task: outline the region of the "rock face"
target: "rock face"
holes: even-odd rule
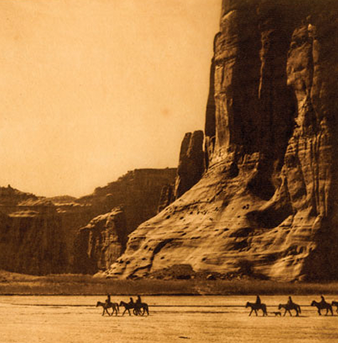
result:
[[[156,214],[159,203],[161,190],[164,185],[173,183],[176,175],[176,168],[168,168],[166,169],[140,169],[129,172],[124,176],[102,188],[97,188],[93,194],[78,199],[66,196],[49,198],[38,197],[32,194],[24,193],[10,187],[0,187],[0,215],[2,219],[0,223],[0,268],[15,272],[40,275],[54,273],[81,272],[79,273],[95,272],[100,268],[107,268],[104,258],[108,258],[107,263],[110,264],[117,251],[125,249],[127,235],[135,229],[138,225]],[[105,213],[111,219],[113,215],[109,211],[119,206],[124,206],[125,222],[122,226],[119,221],[121,216],[115,213],[114,220],[110,219],[109,225],[115,223],[118,233],[121,249],[107,248],[104,244],[100,246],[94,246],[101,240],[105,239],[105,230],[101,238],[89,239],[86,244],[80,245],[74,252],[74,242],[79,240],[83,243],[84,232],[89,232],[87,224],[94,218]],[[82,256],[88,265],[81,261]],[[118,231],[123,227],[124,233]],[[86,230],[78,230],[86,226]],[[93,252],[88,255],[88,251]]]
[[[168,206],[175,200],[174,191],[174,184],[168,184],[164,185],[161,191],[160,199],[158,209],[158,213]]]
[[[138,169],[129,172],[114,182],[110,183],[104,187],[96,188],[93,194],[81,198],[76,201],[80,204],[92,207],[98,214],[109,213],[113,208],[122,206],[126,217],[126,233],[127,235],[135,229],[139,224],[155,215],[160,202],[161,191],[164,186],[174,182],[177,172],[177,168],[167,168],[165,169]]]
[[[2,269],[24,273],[35,274],[61,273],[67,266],[67,252],[65,249],[61,219],[58,215],[56,207],[48,201],[31,199],[29,203],[24,203],[16,207],[16,211],[9,214],[1,213],[0,232],[0,264]]]
[[[99,216],[91,220],[88,225],[80,229],[75,242],[75,272],[93,274],[99,270],[105,270],[121,255],[123,246],[125,246],[127,236],[126,235],[126,219],[123,210],[120,208],[115,208],[110,212]]]
[[[175,186],[175,198],[178,198],[182,195],[200,180],[204,171],[204,158],[203,143],[204,135],[202,131],[196,131],[192,133],[186,133],[181,146],[177,176]]]
[[[207,105],[205,131],[206,170],[201,180],[181,197],[155,217],[144,223],[130,235],[125,254],[107,271],[110,276],[142,276],[179,264],[190,264],[194,271],[212,271],[226,274],[241,271],[278,280],[338,278],[338,232],[337,199],[338,165],[334,155],[338,147],[337,137],[338,29],[338,7],[335,1],[247,0],[223,0],[220,32],[215,36],[210,82],[210,92]]]

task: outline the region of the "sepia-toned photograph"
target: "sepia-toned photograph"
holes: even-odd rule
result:
[[[290,343],[338,342],[338,0],[0,0],[0,169],[0,343],[54,343],[145,342]]]

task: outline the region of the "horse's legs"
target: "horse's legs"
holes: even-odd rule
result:
[[[291,310],[288,310],[288,311],[290,314],[291,317],[292,315]]]
[[[257,317],[258,315],[257,310],[255,308],[255,313]]]
[[[251,313],[250,311],[249,315],[250,317],[253,311],[253,309],[251,309]]]
[[[318,314],[321,315],[321,312],[319,308],[318,309]]]
[[[287,311],[286,309],[283,316],[286,316]]]

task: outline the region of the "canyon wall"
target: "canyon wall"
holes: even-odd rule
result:
[[[125,246],[127,237],[126,232],[126,219],[123,210],[120,208],[114,208],[111,212],[98,216],[91,220],[89,224],[80,229],[75,240],[74,249],[75,260],[74,263],[74,272],[79,273],[93,274],[100,270],[105,270],[121,255],[123,246]]]
[[[337,160],[335,156],[338,146],[336,129],[338,76],[338,6],[334,0],[313,1],[275,0],[223,0],[219,32],[214,38],[214,55],[211,62],[210,89],[207,105],[205,128],[205,172],[199,182],[156,216],[141,225],[130,236],[125,253],[107,271],[108,276],[143,277],[176,265],[190,265],[194,271],[210,271],[227,275],[241,273],[278,280],[332,279],[338,276]]]
[[[21,192],[11,187],[0,187],[0,215],[2,219],[0,223],[0,269],[22,273],[42,275],[52,273],[65,273],[69,272],[94,273],[100,269],[105,269],[120,252],[124,250],[128,234],[134,230],[138,225],[156,214],[158,209],[161,191],[166,184],[173,184],[176,176],[176,167],[165,169],[139,169],[129,172],[118,180],[95,190],[93,194],[78,199],[66,196],[47,198]],[[101,231],[96,228],[102,224],[96,217],[105,213],[110,219],[107,227],[99,238]],[[123,207],[123,225],[119,214],[111,214],[112,208]],[[115,229],[118,237],[118,244],[113,238],[111,247],[106,247],[113,235]],[[84,240],[84,232],[89,232],[93,225],[92,234],[88,240]],[[104,239],[106,243],[100,245]],[[93,218],[94,222],[89,223]],[[116,248],[119,243],[120,247]]]

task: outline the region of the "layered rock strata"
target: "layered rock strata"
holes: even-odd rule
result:
[[[338,146],[337,138],[338,28],[338,7],[335,1],[247,0],[223,0],[220,32],[215,36],[205,128],[205,149],[207,169],[199,182],[163,211],[142,225],[130,235],[125,254],[108,271],[109,276],[143,276],[177,264],[190,264],[194,271],[212,271],[226,274],[243,270],[250,274],[280,280],[326,279],[337,278],[338,273],[337,160],[335,156]]]
[[[174,182],[176,174],[176,168],[168,168],[166,169],[140,169],[129,172],[118,180],[95,190],[93,194],[77,199],[72,197],[64,196],[49,198],[38,197],[32,194],[24,193],[10,187],[0,187],[0,215],[2,219],[0,223],[0,269],[22,273],[42,275],[44,274],[77,272],[84,273],[97,271],[105,266],[104,257],[108,258],[107,263],[110,264],[116,255],[103,245],[101,253],[97,252],[99,248],[95,240],[87,240],[83,250],[79,249],[74,250],[74,244],[78,235],[83,238],[83,230],[78,230],[86,226],[91,220],[99,215],[108,213],[117,206],[123,206],[125,214],[125,224],[119,225],[125,232],[119,234],[122,252],[125,247],[127,235],[135,229],[138,225],[156,214],[163,186]],[[80,257],[87,256],[87,251],[96,251],[89,259],[85,257],[84,261],[89,261],[87,266]],[[97,258],[100,253],[101,258]]]
[[[48,201],[39,200],[30,202],[29,209],[27,204],[21,207],[17,207],[17,211],[7,214],[1,213],[0,230],[0,263],[1,269],[23,273],[42,275],[40,274],[60,273],[67,269],[67,252],[65,248],[64,234],[61,219],[58,215],[56,207]]]
[[[126,219],[123,210],[120,208],[115,208],[110,212],[99,216],[91,220],[89,224],[79,230],[75,243],[75,272],[93,274],[100,270],[105,270],[121,255],[123,246],[125,246],[127,236],[126,235]]]

